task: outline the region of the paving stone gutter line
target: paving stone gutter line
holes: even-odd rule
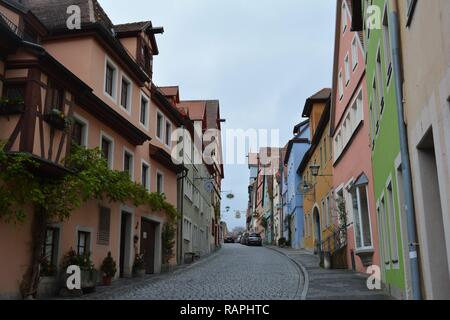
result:
[[[290,256],[280,248],[273,246],[266,246],[266,248],[270,249],[279,253],[291,260],[300,270],[303,276],[304,281],[302,293],[301,294],[299,299],[303,301],[306,300],[309,288],[309,275],[307,270],[305,266],[301,263],[295,259]]]

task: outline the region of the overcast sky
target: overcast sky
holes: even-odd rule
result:
[[[227,120],[224,129],[280,129],[280,144],[284,145],[292,136],[292,127],[300,121],[305,99],[324,87],[331,86],[334,41],[335,9],[335,0],[129,0],[125,1],[109,0],[99,1],[115,24],[151,20],[154,26],[163,26],[166,33],[157,36],[160,53],[154,60],[154,80],[157,86],[180,85],[181,100],[200,99],[220,99],[221,116]],[[226,165],[223,190],[232,190],[236,197],[231,201],[224,199],[222,207],[231,206],[231,212],[223,215],[229,229],[245,225],[245,211],[247,204],[248,169],[246,165]],[[242,209],[242,218],[238,221],[232,213]]]

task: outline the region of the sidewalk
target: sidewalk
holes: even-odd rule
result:
[[[272,246],[266,247],[275,250],[285,255],[298,264],[305,274],[305,292],[306,296],[302,297],[308,300],[388,300],[393,299],[382,291],[369,291],[366,285],[366,281],[368,276],[348,270],[327,270],[320,267],[318,257],[304,250],[289,249]]]
[[[116,280],[109,286],[97,285],[95,292],[86,294],[79,297],[55,297],[44,299],[42,300],[94,300],[98,299],[102,300],[117,296],[125,295],[131,291],[135,291],[144,288],[150,284],[167,279],[173,276],[204,264],[212,260],[217,257],[221,250],[217,248],[217,250],[192,263],[173,266],[173,269],[167,272],[158,274],[146,275],[140,278],[121,278]]]

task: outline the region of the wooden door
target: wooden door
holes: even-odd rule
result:
[[[146,266],[146,274],[154,274],[155,252],[156,228],[156,224],[152,222],[142,218],[141,225],[141,246],[140,250],[142,255],[143,253]]]
[[[125,264],[126,258],[125,260],[126,252],[127,236],[128,218],[128,214],[122,212],[121,221],[120,244],[120,258],[119,263],[120,273],[120,277],[122,278],[126,275],[124,274],[125,268]]]

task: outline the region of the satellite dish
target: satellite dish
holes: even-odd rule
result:
[[[231,200],[232,199],[234,199],[234,195],[231,193],[226,196],[226,197]]]

